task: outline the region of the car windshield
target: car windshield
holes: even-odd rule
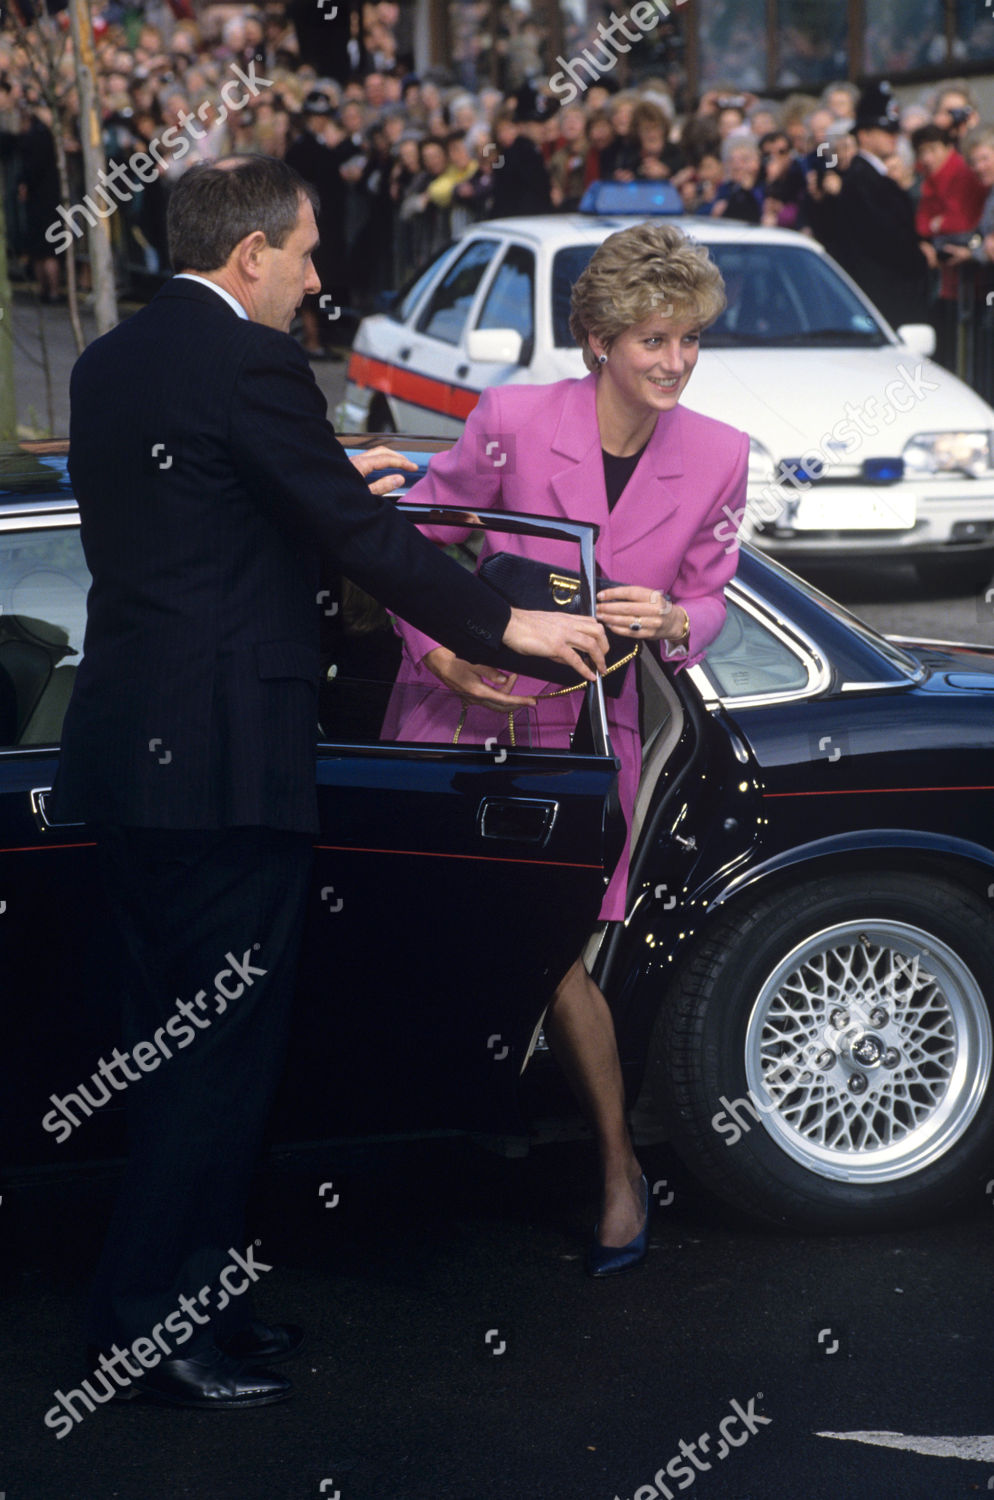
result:
[[[884,330],[862,302],[821,255],[798,246],[739,242],[708,245],[709,253],[724,275],[729,307],[704,335],[707,347],[876,347],[888,342]],[[558,252],[552,268],[552,310],[556,347],[572,347],[576,344],[568,328],[571,288],[589,260],[596,246],[575,244]]]
[[[728,308],[706,334],[708,347],[767,346],[881,346],[887,339],[881,327],[857,296],[818,253],[793,246],[735,243],[715,244],[708,247],[725,280]]]

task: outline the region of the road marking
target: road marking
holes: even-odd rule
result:
[[[899,1432],[885,1431],[826,1432],[816,1432],[816,1436],[859,1442],[934,1456],[990,1463],[994,1462],[994,1436],[975,1435],[971,1436],[910,1436]]]

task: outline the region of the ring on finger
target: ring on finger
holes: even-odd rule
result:
[[[640,618],[636,618],[631,621],[630,629],[634,632],[640,631],[642,627],[642,623]]]

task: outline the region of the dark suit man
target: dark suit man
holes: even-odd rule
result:
[[[491,661],[499,644],[583,665],[577,647],[603,668],[603,633],[597,623],[510,611],[369,491],[335,439],[306,359],[286,331],[304,293],[320,290],[311,257],[317,243],[313,202],[302,179],[281,161],[251,156],[188,172],[172,195],[169,214],[170,252],[179,274],[144,309],[87,349],[72,372],[70,469],[80,506],[83,544],[92,575],[84,656],[65,723],[56,801],[59,817],[95,824],[126,963],[123,1045],[137,1058],[140,1041],[162,1056],[127,1086],[132,1155],[96,1279],[89,1318],[95,1400],[141,1393],[168,1403],[212,1409],[280,1400],[290,1383],[257,1365],[295,1353],[302,1331],[253,1320],[245,1290],[261,1271],[227,1270],[257,1253],[244,1237],[243,1215],[250,1174],[283,1054],[316,817],[314,782],[318,661],[318,564],[321,557],[463,657]]]
[[[827,171],[819,183],[815,173],[809,173],[809,221],[814,233],[895,328],[903,323],[924,321],[926,313],[926,261],[919,247],[912,200],[907,192],[887,174],[887,164],[894,156],[901,123],[887,84],[865,88],[858,105],[855,132],[860,149],[845,172]]]
[[[315,268],[324,292],[333,300],[324,304],[335,317],[329,320],[314,293],[305,297],[301,309],[304,348],[309,355],[322,355],[326,342],[342,331],[336,324],[350,298],[346,274],[346,239],[345,234],[347,187],[339,168],[354,151],[328,97],[318,89],[306,96],[303,106],[303,129],[287,150],[285,158],[288,164],[316,189],[321,203],[316,215],[321,244],[315,256]]]

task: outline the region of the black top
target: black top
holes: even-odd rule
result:
[[[632,456],[616,456],[602,449],[607,497],[609,510],[614,508],[645,450],[646,444]]]

